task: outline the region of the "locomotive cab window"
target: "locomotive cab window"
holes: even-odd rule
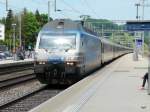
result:
[[[48,50],[56,49],[63,50],[67,50],[67,51],[71,49],[76,49],[76,36],[74,35],[42,35],[40,39],[39,48],[44,49],[50,49]]]

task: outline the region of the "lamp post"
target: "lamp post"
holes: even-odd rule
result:
[[[22,31],[21,33],[22,27],[22,23],[21,25],[22,21],[21,23],[22,19],[21,13],[20,13],[18,18],[19,22],[19,43],[21,48],[22,46]]]
[[[142,20],[144,20],[145,7],[145,0],[142,0]]]
[[[50,20],[50,3],[52,2],[48,1],[48,23]]]
[[[8,0],[6,0],[6,11],[8,11]]]
[[[57,2],[58,1],[54,0],[55,4],[54,2],[55,5],[54,10],[56,13],[57,9]]]
[[[148,89],[147,92],[149,96],[150,94],[150,41],[149,39],[149,43],[148,47],[149,45],[148,56]]]
[[[13,30],[13,56],[15,61],[16,57],[16,37],[15,30],[16,32],[15,28],[16,30],[16,24],[12,24]]]
[[[57,4],[56,0],[54,1],[55,3],[54,11],[57,12],[61,12],[62,10],[61,9],[57,9]]]
[[[136,11],[137,11],[136,19],[138,20],[140,18],[139,15],[139,8],[140,4],[138,3],[134,5],[138,8],[137,9]]]

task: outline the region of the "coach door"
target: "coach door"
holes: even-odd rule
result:
[[[101,42],[101,47],[100,45],[101,49],[101,64],[104,63],[104,45],[102,41]]]
[[[85,39],[82,34],[80,41],[80,46],[81,52],[80,50],[81,54],[80,54],[82,57],[82,68],[81,69],[82,73],[80,74],[85,74],[85,66],[86,62],[85,64],[86,56],[86,52],[85,47],[86,49],[85,41]]]

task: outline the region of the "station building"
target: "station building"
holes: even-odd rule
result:
[[[5,34],[4,36],[5,32],[5,26],[2,24],[0,24],[0,40],[4,40]]]

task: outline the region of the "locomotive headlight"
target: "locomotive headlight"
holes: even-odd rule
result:
[[[43,65],[47,63],[44,61],[39,61],[38,63],[39,65]]]
[[[46,62],[43,62],[43,64],[46,64]]]
[[[80,64],[81,60],[80,58],[82,57],[76,56],[69,56],[65,58],[66,64],[69,66],[75,66],[79,64]]]
[[[39,64],[44,64],[41,62],[39,62]]]
[[[76,64],[73,62],[67,62],[67,65],[71,65],[72,66]]]

